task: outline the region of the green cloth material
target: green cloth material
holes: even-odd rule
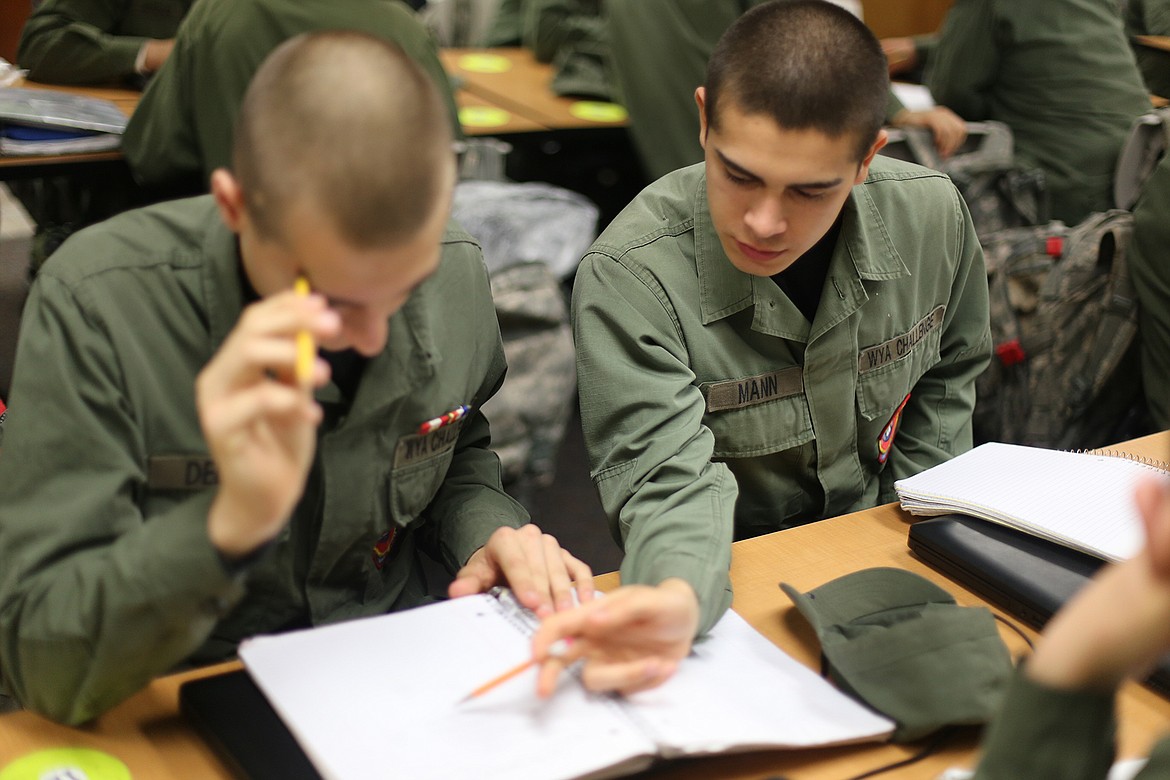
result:
[[[325,29],[352,29],[395,42],[433,78],[445,98],[456,136],[461,132],[450,84],[438,58],[437,47],[414,13],[398,0],[201,0],[194,8],[177,36],[174,52],[149,85],[126,130],[122,150],[137,180],[147,186],[194,182],[194,191],[206,191],[212,170],[230,166],[232,126],[247,85],[264,58],[283,41],[302,33]]]
[[[1130,267],[1139,303],[1139,327],[1142,379],[1148,406],[1158,429],[1170,428],[1170,315],[1170,177],[1170,154],[1163,158],[1145,183],[1142,194],[1134,209],[1134,223],[1129,252]]]
[[[504,379],[505,361],[485,267],[477,244],[459,229],[447,229],[438,271],[419,286],[389,324],[389,341],[382,353],[368,361],[352,398],[332,383],[316,393],[326,413],[306,490],[286,529],[258,560],[233,577],[208,539],[206,523],[216,481],[195,409],[195,378],[237,324],[245,301],[236,238],[222,223],[210,195],[132,211],[76,234],[41,269],[24,310],[0,465],[0,668],[4,688],[29,708],[69,724],[89,720],[181,662],[203,663],[230,657],[239,641],[251,635],[372,615],[420,603],[426,597],[418,555],[424,549],[454,572],[500,526],[526,523],[525,510],[503,492],[486,419],[474,410],[442,447],[412,447],[420,424],[466,403],[477,411]],[[372,548],[392,529],[397,534],[381,568]],[[178,461],[177,479],[159,470]],[[414,454],[401,458],[400,443]]]
[[[1115,0],[957,0],[948,13],[925,78],[936,102],[948,107],[968,121],[998,120],[1011,127],[1017,159],[1023,166],[1043,169],[1051,199],[1051,216],[1071,225],[1081,222],[1090,212],[1107,210],[1112,204],[1112,186],[1117,157],[1134,119],[1151,106],[1124,32]]]
[[[603,8],[611,57],[611,78],[615,100],[627,108],[630,118],[630,134],[646,174],[653,179],[703,160],[703,151],[699,141],[699,117],[694,95],[696,88],[705,83],[707,63],[720,37],[743,12],[763,0],[606,0]],[[888,97],[887,122],[904,107],[891,90]]]
[[[879,156],[845,202],[818,309],[811,324],[771,278],[743,274],[728,261],[711,220],[703,165],[681,169],[648,186],[605,230],[579,265],[573,289],[573,317],[583,429],[593,479],[615,536],[623,543],[622,582],[656,584],[672,576],[688,580],[699,597],[704,630],[712,625],[730,601],[729,564],[732,541],[893,501],[893,483],[971,448],[975,382],[990,357],[986,272],[979,243],[957,190],[943,174]],[[907,394],[911,393],[885,463],[880,459],[879,440]],[[865,355],[902,338],[902,359],[870,362]],[[730,394],[729,404],[709,410],[712,394]]]
[[[1131,39],[1131,44],[1146,87],[1150,93],[1163,97],[1170,98],[1170,52],[1143,45],[1133,40],[1133,36],[1144,35],[1170,36],[1170,0],[1128,0],[1125,12],[1125,32]]]
[[[897,722],[894,741],[912,741],[948,725],[980,724],[988,721],[998,708],[1012,671],[1010,656],[997,631],[995,619],[986,607],[959,607],[949,593],[919,575],[896,568],[877,568],[859,571],[834,580],[804,594],[784,583],[781,587],[813,627],[821,643],[830,678],[845,691]]]
[[[102,83],[135,77],[135,62],[141,48],[150,39],[172,39],[194,0],[42,0],[32,11],[22,32],[17,53],[17,64],[29,70],[29,79],[49,83],[72,84]]]

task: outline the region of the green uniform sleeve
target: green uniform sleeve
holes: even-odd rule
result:
[[[889,467],[882,473],[881,501],[896,500],[892,481],[916,474],[972,447],[972,415],[976,398],[976,379],[988,365],[991,349],[987,279],[983,254],[967,209],[955,189],[951,188],[954,209],[955,245],[948,248],[948,255],[958,258],[943,322],[940,343],[940,360],[922,376],[913,388],[894,441]]]
[[[901,111],[905,109],[905,106],[897,96],[892,88],[888,91],[887,98],[886,116],[885,120],[887,124],[892,124],[894,120]]]
[[[1022,669],[1018,669],[998,715],[984,736],[983,755],[976,772],[975,780],[1048,780],[1104,780],[1114,759],[1115,722],[1111,695],[1092,692],[1064,691],[1043,687],[1029,680]]]
[[[171,55],[151,80],[123,135],[122,149],[128,165],[139,183],[150,185],[185,180],[201,175],[204,168],[204,157],[196,119],[196,101],[194,80],[197,64],[193,53],[197,45],[186,30],[177,39]]]
[[[936,103],[950,108],[967,121],[976,121],[989,118],[988,90],[995,83],[999,63],[994,25],[993,0],[956,0],[945,20],[936,49],[932,53],[925,80]]]
[[[1151,414],[1160,429],[1170,428],[1170,395],[1166,392],[1170,383],[1170,308],[1165,304],[1170,298],[1170,265],[1166,261],[1166,248],[1170,239],[1170,224],[1166,223],[1170,210],[1170,155],[1162,160],[1146,182],[1143,194],[1134,210],[1134,224],[1130,249],[1130,261],[1139,303],[1139,322],[1141,339],[1142,377]]]
[[[610,524],[625,552],[621,573],[623,583],[657,584],[673,576],[687,580],[698,596],[701,608],[700,631],[708,631],[730,604],[729,564],[738,486],[727,465],[713,462],[714,435],[703,423],[705,401],[688,366],[686,347],[664,290],[651,277],[638,275],[616,260],[596,253],[585,256],[577,273],[573,296],[573,324],[578,354],[578,371],[583,429],[595,483]]]
[[[206,535],[206,519],[211,497],[209,490],[194,494],[149,518],[141,508],[146,479],[140,422],[131,414],[131,389],[122,385],[121,361],[147,358],[114,354],[102,324],[85,302],[86,288],[68,289],[48,272],[41,274],[29,297],[22,325],[4,449],[0,459],[0,545],[5,563],[0,574],[0,671],[5,686],[24,706],[59,721],[76,725],[95,717],[183,659],[202,643],[218,619],[242,596],[242,586],[230,576]]]
[[[454,456],[442,485],[428,509],[428,541],[452,571],[462,567],[473,553],[486,543],[493,531],[502,526],[518,527],[528,522],[527,510],[503,491],[499,458],[490,448],[490,432],[487,420],[476,407],[462,428]],[[494,334],[492,370],[488,372],[477,393],[477,404],[481,405],[497,391],[504,380],[506,364],[486,271],[478,249],[469,243],[463,246],[477,255],[472,262],[478,270],[474,289],[460,291],[461,306],[477,306],[482,309],[467,319],[477,333]]]
[[[112,34],[125,10],[125,0],[45,0],[32,14],[26,23],[18,46],[17,59],[21,67],[29,69],[29,78],[37,81],[67,84],[95,83],[120,79],[134,74],[136,56],[147,38]]]
[[[44,0],[38,4],[26,23],[18,46],[17,59],[21,67],[28,68],[30,79],[49,83],[76,84],[109,82],[133,76],[138,52],[148,40],[173,38],[192,0]]]

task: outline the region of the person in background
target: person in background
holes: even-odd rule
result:
[[[1120,149],[1134,120],[1151,106],[1126,37],[1115,0],[1037,0],[1031,3],[1002,0],[956,0],[945,19],[936,49],[930,55],[925,81],[936,102],[950,107],[967,121],[998,120],[1011,128],[1016,156],[1023,165],[1043,169],[1050,198],[1051,216],[1071,225],[1081,222],[1089,213],[1109,209],[1113,203],[1113,176]]]
[[[625,557],[620,571],[626,592],[547,619],[535,643],[538,659],[558,636],[576,636],[569,658],[586,657],[586,678],[621,690],[655,684],[668,677],[695,637],[712,626],[730,603],[729,565],[732,541],[893,501],[893,481],[939,463],[971,447],[975,381],[989,360],[988,292],[983,257],[966,206],[945,174],[876,155],[886,141],[887,62],[875,37],[856,17],[822,0],[773,0],[744,13],[725,33],[710,58],[705,85],[695,91],[705,162],[668,174],[644,190],[601,235],[578,268],[572,296],[583,430],[594,482]],[[546,659],[541,690],[549,691],[563,661]]]
[[[1114,759],[1116,726],[1113,700],[1125,680],[1141,675],[1170,649],[1170,495],[1165,484],[1152,480],[1138,487],[1135,498],[1145,528],[1146,546],[1137,556],[1106,568],[1055,615],[1045,629],[1032,656],[1020,665],[999,714],[987,731],[975,780],[1005,780],[1028,777],[1032,780],[1105,780]],[[1170,739],[1163,739],[1155,746],[1145,767],[1136,776],[1140,780],[1170,777]]]
[[[33,81],[58,84],[99,84],[117,81],[140,80],[155,73],[167,59],[174,45],[174,35],[195,0],[42,0],[34,9],[26,22],[18,46],[17,61]]]
[[[460,132],[451,86],[438,58],[437,47],[413,11],[397,0],[202,0],[191,12],[176,40],[173,54],[149,85],[124,134],[122,149],[135,179],[156,196],[206,193],[211,172],[230,163],[232,151],[232,128],[245,89],[263,59],[283,41],[301,33],[326,29],[345,29],[361,31],[397,44],[426,72],[439,89],[452,126]],[[322,155],[334,151],[329,139],[320,139],[317,146],[298,153]]]
[[[0,679],[21,705],[71,725],[90,720],[176,665],[224,660],[246,637],[388,612],[428,601],[424,555],[442,563],[453,578],[447,593],[456,598],[506,583],[538,616],[566,608],[593,595],[590,569],[528,523],[527,512],[500,487],[500,468],[480,406],[500,387],[507,366],[480,247],[448,220],[456,175],[448,104],[432,79],[402,48],[366,33],[331,31],[293,38],[277,48],[259,69],[242,102],[230,166],[211,174],[211,194],[131,211],[73,235],[39,273],[24,309],[0,464]]]
[[[612,51],[612,73],[617,99],[630,111],[631,136],[647,174],[653,179],[703,160],[703,149],[697,141],[699,118],[693,97],[694,89],[703,83],[707,62],[720,36],[737,18],[759,0],[606,0],[602,10]],[[965,122],[944,106],[922,111],[910,111],[890,92],[884,121],[891,125],[921,127],[930,130],[941,155],[948,157],[960,147],[967,134]],[[855,3],[837,2],[855,15],[860,15],[860,6]]]

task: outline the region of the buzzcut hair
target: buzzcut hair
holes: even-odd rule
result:
[[[395,43],[356,31],[326,31],[303,34],[284,42],[265,59],[249,84],[233,131],[233,168],[250,218],[263,237],[280,241],[290,205],[303,202],[330,215],[339,235],[356,248],[387,247],[407,242],[443,202],[454,183],[455,162],[448,111],[432,80]]]
[[[708,63],[704,106],[708,127],[719,130],[719,104],[729,101],[745,114],[770,116],[781,128],[792,130],[814,129],[834,138],[855,134],[858,162],[864,158],[885,121],[889,84],[887,60],[876,37],[859,19],[840,7],[823,0],[771,0],[744,13],[721,37]]]

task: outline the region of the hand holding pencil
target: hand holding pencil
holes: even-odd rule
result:
[[[329,365],[316,357],[314,343],[338,337],[341,321],[321,296],[285,289],[245,308],[229,335],[196,379],[196,403],[200,422],[218,478],[217,492],[208,516],[208,534],[213,544],[225,557],[243,557],[274,537],[283,527],[300,496],[313,456],[321,411],[311,391],[329,380]]]

